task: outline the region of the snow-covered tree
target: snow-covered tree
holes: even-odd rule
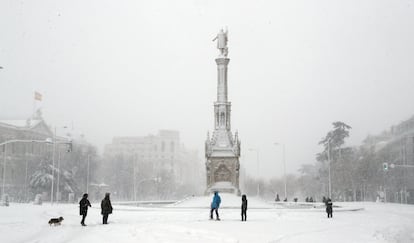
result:
[[[77,192],[77,186],[73,177],[73,174],[69,171],[62,169],[58,170],[58,168],[54,167],[51,162],[46,160],[42,160],[39,164],[38,168],[31,176],[29,181],[29,185],[31,189],[35,194],[44,192],[50,190],[52,181],[52,171],[55,177],[53,181],[57,187],[57,179],[58,173],[60,177],[59,188],[60,192],[64,192],[71,193]]]
[[[32,191],[36,193],[41,193],[46,191],[51,187],[52,179],[52,169],[53,167],[49,161],[45,160],[41,160],[38,166],[38,168],[31,176],[29,181],[29,185]]]

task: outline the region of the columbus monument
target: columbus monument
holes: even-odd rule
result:
[[[217,41],[217,47],[220,51],[219,56],[215,59],[217,66],[218,75],[217,88],[217,100],[214,104],[214,130],[211,137],[208,133],[205,145],[206,169],[207,184],[206,194],[216,191],[223,192],[234,193],[240,196],[239,181],[239,173],[240,165],[239,161],[240,153],[240,143],[237,132],[233,137],[231,130],[231,102],[228,101],[228,93],[227,76],[228,64],[230,60],[227,56],[228,52],[227,42],[228,40],[228,31],[222,29],[212,41]]]

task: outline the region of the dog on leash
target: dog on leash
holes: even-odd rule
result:
[[[58,217],[60,218],[51,218],[48,223],[49,223],[50,227],[53,223],[54,226],[61,225],[61,222],[65,219],[62,217]]]

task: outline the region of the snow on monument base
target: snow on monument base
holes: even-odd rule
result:
[[[207,188],[205,194],[208,195],[216,191],[223,193],[226,193],[235,194],[239,196],[240,196],[240,190],[231,184],[231,182],[221,181],[222,182],[217,182],[212,185],[211,187]]]

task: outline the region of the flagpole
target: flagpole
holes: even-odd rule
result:
[[[33,119],[35,118],[36,108],[36,101],[42,101],[42,96],[39,92],[35,91],[34,92],[33,110]]]

